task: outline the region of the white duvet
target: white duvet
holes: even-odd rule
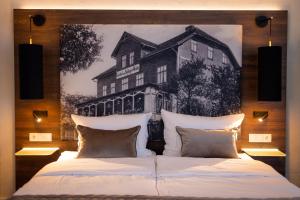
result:
[[[177,157],[157,156],[158,157],[136,158],[89,159],[60,159],[56,162],[50,164],[45,167],[26,184],[15,193],[15,195],[49,195],[54,194],[58,195],[62,194],[81,195],[91,194],[98,195],[127,195],[172,196],[234,198],[268,198],[291,197],[300,197],[300,189],[290,183],[269,166],[261,162],[246,158],[238,159],[196,158]]]
[[[159,195],[164,196],[178,196],[197,197],[250,198],[269,198],[292,197],[300,197],[300,189],[290,183],[283,177],[279,174],[271,167],[259,161],[247,159],[198,158],[176,157],[158,156],[157,159],[157,187]]]
[[[146,158],[126,158],[92,159],[67,159],[54,162],[46,166],[40,171],[26,184],[15,193],[15,195],[46,195],[55,194],[60,195],[64,194],[83,195],[91,194],[98,195],[147,195],[156,196],[157,194],[156,186],[155,157],[150,157]]]

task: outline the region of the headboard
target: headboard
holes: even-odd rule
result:
[[[61,41],[60,34],[62,30],[62,25],[67,24],[123,24],[136,25],[140,24],[155,25],[163,24],[176,25],[183,25],[188,29],[194,27],[188,25],[242,25],[242,61],[240,89],[240,106],[241,112],[245,113],[246,117],[242,126],[242,131],[241,136],[238,142],[238,148],[245,147],[275,147],[285,151],[285,104],[286,82],[286,58],[287,36],[287,11],[141,11],[75,10],[30,10],[16,9],[14,13],[15,59],[16,103],[16,150],[26,146],[57,146],[64,150],[76,149],[76,141],[68,140],[62,136],[61,123],[61,101],[60,97],[61,91],[60,79],[61,51],[60,47]],[[28,35],[28,15],[41,14],[45,15],[46,19],[45,25],[40,27],[33,27],[33,35],[34,43],[42,44],[44,48],[44,94],[45,98],[40,100],[21,100],[19,97],[19,82],[18,45],[27,41]],[[255,24],[255,17],[259,15],[274,16],[272,36],[273,34],[273,44],[281,46],[283,51],[282,60],[282,101],[278,102],[265,102],[257,101],[257,48],[266,45],[268,28],[258,28]],[[31,132],[49,132],[53,133],[53,142],[29,142],[27,134]],[[248,143],[248,133],[272,133],[272,143]],[[32,110],[48,110],[48,117],[40,124],[36,124],[32,116]],[[269,111],[269,117],[262,123],[257,122],[257,120],[252,117],[253,111],[264,110]],[[124,37],[135,37],[125,33]],[[146,47],[151,49],[151,43]],[[76,109],[80,109],[80,103],[79,103]],[[149,87],[156,87],[149,83]],[[89,101],[85,100],[82,105]],[[99,92],[103,94],[103,89]],[[114,50],[111,54],[115,54]]]

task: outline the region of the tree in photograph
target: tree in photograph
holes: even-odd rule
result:
[[[230,66],[231,65],[227,65],[222,67],[212,66],[211,69],[212,73],[212,77],[211,84],[207,87],[212,91],[211,96],[212,94],[211,99],[217,99],[218,103],[214,106],[214,110],[213,111],[214,115],[226,115],[239,112],[240,104],[240,74],[239,70],[235,70],[234,67]]]
[[[177,108],[179,113],[204,116],[217,116],[230,114],[239,112],[240,104],[240,71],[229,65],[224,66],[208,65],[204,64],[203,60],[194,58],[190,61],[186,61],[181,67],[178,74],[174,75],[171,79],[171,82],[165,90],[169,92],[177,95]]]
[[[60,71],[64,73],[64,74],[68,72],[72,73],[76,73],[81,70],[85,70],[89,68],[96,60],[100,59],[101,55],[101,51],[103,47],[102,43],[103,41],[103,36],[97,36],[96,32],[94,32],[91,25],[69,24],[67,25],[63,25],[61,29],[60,38]]]
[[[182,64],[178,74],[174,75],[171,79],[171,81],[167,88],[169,92],[177,94],[178,108],[178,112],[186,114],[197,115],[202,115],[204,110],[199,99],[200,97],[205,95],[205,90],[204,92],[206,82],[205,73],[206,65],[204,64],[202,59],[195,58]]]
[[[64,134],[64,132],[74,132],[75,130],[75,125],[72,119],[71,118],[71,114],[77,113],[76,112],[76,105],[80,103],[85,102],[87,101],[95,98],[94,96],[74,95],[66,94],[62,89],[61,91],[61,124],[62,130],[63,128],[62,134]]]

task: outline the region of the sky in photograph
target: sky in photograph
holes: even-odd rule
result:
[[[91,79],[106,70],[115,65],[115,60],[111,58],[111,54],[125,30],[126,31],[139,37],[157,44],[164,42],[184,32],[187,25],[93,25],[93,29],[99,36],[102,35],[103,39],[101,54],[101,60],[94,62],[88,70],[80,71],[75,74],[68,73],[65,75],[61,74],[61,83],[64,91],[69,94],[75,94],[96,96],[97,92],[96,83]],[[228,45],[241,66],[242,56],[242,25],[194,25],[214,37]]]

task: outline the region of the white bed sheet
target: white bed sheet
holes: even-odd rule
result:
[[[46,166],[41,170],[27,183],[16,192],[15,195],[49,195],[53,194],[60,195],[66,194],[79,195],[86,195],[90,194],[97,195],[144,195],[157,196],[156,183],[155,161],[155,157],[149,157],[145,158],[125,158],[87,159],[83,158],[79,159],[60,159],[59,161],[51,163]]]
[[[292,184],[286,179],[279,174],[271,167],[259,161],[251,159],[235,159],[207,158],[168,157],[166,156],[157,156],[157,187],[159,195],[164,196],[176,196],[221,198],[277,198],[284,197],[288,198],[293,197],[300,197],[300,189]]]
[[[268,198],[291,197],[300,197],[300,189],[290,183],[269,166],[261,162],[253,160],[252,158],[244,154],[239,154],[240,159],[197,158],[158,156],[157,157],[135,158],[87,159],[75,159],[78,152],[64,152],[57,161],[46,166],[33,177],[30,181],[17,191],[14,195],[61,195],[65,194],[78,195],[129,195],[170,196],[236,198]]]

